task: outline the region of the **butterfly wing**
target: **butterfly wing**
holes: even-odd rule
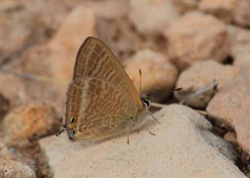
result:
[[[101,138],[113,135],[123,129],[122,128],[126,127],[129,118],[136,118],[138,111],[143,111],[144,109],[138,94],[132,82],[118,61],[109,49],[100,41],[94,38],[89,37],[80,48],[77,57],[74,72],[73,81],[70,85],[68,92],[66,107],[66,127],[68,128],[69,134],[72,138],[76,139],[80,138],[85,139]],[[74,122],[71,122],[73,117]]]
[[[101,41],[97,39],[92,37],[88,37],[80,48],[78,52],[75,65],[74,70],[73,80],[78,77],[95,77],[111,83],[115,84],[118,89],[128,94],[129,94],[131,100],[134,105],[138,107],[142,107],[142,104],[140,98],[134,85],[120,63],[108,47]]]
[[[68,126],[69,130],[74,131],[74,134],[71,134],[72,138],[77,139],[79,138],[84,139],[94,139],[103,138],[107,136],[111,136],[117,133],[127,126],[128,120],[130,118],[132,118],[137,115],[137,109],[131,106],[130,100],[128,100],[126,95],[118,90],[115,86],[110,83],[102,81],[101,79],[89,77],[87,78],[76,78],[69,88],[68,95],[66,115],[66,118],[75,118],[73,123],[68,122]]]

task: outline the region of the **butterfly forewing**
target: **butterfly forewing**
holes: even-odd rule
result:
[[[99,78],[105,81],[109,81],[109,82],[114,84],[119,90],[123,91],[128,94],[132,101],[135,106],[142,107],[142,103],[134,85],[127,74],[124,70],[120,63],[111,51],[104,43],[99,40],[92,37],[88,37],[80,48],[77,55],[74,72],[73,80],[78,77],[83,77],[83,76]]]
[[[102,138],[113,135],[124,129],[128,123],[129,118],[137,118],[138,112],[145,111],[137,92],[133,84],[119,62],[108,48],[100,41],[94,38],[89,37],[80,48],[75,65],[73,80],[69,87],[66,106],[66,126],[72,138],[77,139],[85,139]]]

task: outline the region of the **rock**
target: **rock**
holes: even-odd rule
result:
[[[52,52],[47,45],[42,46],[32,47],[23,55],[22,59],[26,58],[25,59],[22,64],[17,64],[11,68],[21,68],[24,74],[28,74],[28,78],[24,76],[19,76],[24,86],[24,96],[21,100],[20,104],[13,107],[27,105],[31,103],[38,105],[42,103],[54,107],[58,113],[63,113],[63,108],[65,100],[67,87],[69,83],[68,81],[60,81],[53,77],[51,69],[51,60]]]
[[[212,0],[214,1],[208,0],[202,0],[199,5],[199,8],[203,11],[210,13],[225,21],[226,22],[230,23],[232,22],[241,26],[250,26],[250,14],[249,10],[250,6],[250,1],[248,0]]]
[[[133,54],[137,51],[144,48],[149,45],[148,44],[146,39],[142,39],[137,33],[135,33],[133,28],[131,28],[131,22],[126,18],[111,19],[99,17],[96,21],[96,29],[98,38],[105,43],[119,60],[125,60],[129,58]]]
[[[4,73],[0,73],[0,84],[1,82],[0,92],[9,102],[10,100],[10,106],[14,106],[18,105],[23,101],[26,99],[25,89],[25,85],[19,77],[10,74]],[[9,83],[14,83],[15,85],[15,87],[10,87]],[[2,87],[3,86],[5,87]]]
[[[250,151],[250,142],[249,138],[250,132],[250,122],[249,118],[250,112],[249,107],[250,109],[250,99],[249,101],[250,95],[249,91],[250,85],[250,70],[242,70],[242,72],[235,78],[230,81],[226,84],[221,87],[219,91],[210,102],[207,108],[208,116],[215,118],[218,122],[226,124],[231,126],[235,131],[237,136],[237,140],[242,149],[246,151],[249,155]]]
[[[58,3],[54,1],[34,1],[34,3],[28,3],[21,1],[9,0],[11,1],[0,1],[0,27],[0,36],[1,40],[0,44],[0,63],[1,67],[0,72],[0,92],[6,99],[10,101],[10,107],[13,108],[31,103],[38,104],[43,103],[54,106],[62,114],[63,103],[65,96],[67,86],[70,81],[64,81],[64,86],[60,86],[60,81],[54,80],[50,71],[52,67],[51,51],[47,44],[49,39],[54,35],[54,33],[65,19],[66,15],[75,3],[66,2]],[[3,73],[3,69],[8,69],[7,73]],[[16,84],[14,88],[10,83]],[[1,54],[5,54],[2,59]]]
[[[65,10],[65,4],[61,3],[57,3],[40,1],[35,1],[30,4],[23,1],[10,0],[6,1],[0,1],[0,11],[1,15],[0,22],[1,29],[0,30],[0,36],[1,40],[0,45],[0,63],[2,62],[6,63],[17,57],[21,56],[23,52],[31,46],[35,44],[36,45],[41,42],[46,40],[53,30],[59,26],[58,17],[64,19],[63,14]],[[57,10],[55,12],[55,5]]]
[[[0,92],[0,122],[2,119],[6,114],[9,110],[10,106],[9,102]]]
[[[31,168],[26,165],[24,165],[21,163],[14,161],[0,159],[0,172],[1,178],[3,175],[3,178],[35,178],[37,177],[35,173]]]
[[[239,1],[237,0],[212,0],[214,1],[208,0],[201,0],[201,2],[199,4],[199,9],[205,12],[210,13],[214,15],[225,22],[230,23],[233,21],[233,14],[235,6],[235,2],[236,3]]]
[[[126,65],[125,69],[135,85],[140,94],[140,81],[139,68],[142,72],[141,80],[142,84],[142,94],[146,94],[147,96],[151,96],[154,101],[158,101],[162,100],[168,96],[168,92],[173,88],[176,82],[178,74],[177,69],[169,62],[168,58],[161,54],[148,49],[143,49],[145,50],[138,51],[131,59],[126,61]]]
[[[32,103],[38,105],[42,103],[44,104],[53,106],[57,111],[59,113],[63,113],[63,104],[66,96],[67,82],[61,83],[51,77],[50,64],[49,58],[50,54],[48,50],[43,46],[38,46],[34,47],[31,47],[23,53],[22,57],[13,62],[3,69],[0,69],[0,82],[2,87],[0,87],[0,92],[9,102],[10,108],[14,108]],[[15,87],[11,87],[10,83],[14,83]]]
[[[159,0],[130,0],[129,3],[130,10],[129,15],[130,18],[139,32],[145,34],[159,34],[163,33],[165,29],[168,25],[171,22],[179,16],[179,13],[171,1]]]
[[[250,30],[243,28],[231,25],[228,25],[227,27],[227,31],[229,39],[230,47],[233,48],[236,46],[247,45],[250,43]]]
[[[21,3],[16,1],[11,0],[9,1],[1,1],[0,4],[0,11],[1,15],[0,22],[0,26],[2,27],[0,30],[0,36],[1,40],[0,47],[0,59],[4,59],[3,58],[8,56],[9,55],[14,51],[19,49],[20,48],[25,44],[32,32],[32,28],[31,27],[32,25],[29,20],[33,18],[34,18],[34,14],[29,14],[29,17],[27,12],[24,12],[24,7]],[[16,13],[11,13],[11,12],[15,12]]]
[[[184,13],[184,12],[196,9],[198,7],[199,1],[200,0],[172,0],[176,6],[180,11]]]
[[[227,35],[226,26],[222,22],[210,15],[205,15],[198,13],[190,13],[181,17],[177,20],[171,23],[165,32],[165,35],[168,41],[167,51],[171,60],[177,65],[178,69],[182,70],[192,65],[193,63],[210,59],[217,61],[223,61],[229,54],[228,36]]]
[[[2,133],[0,136],[0,158],[3,159],[10,160],[15,158],[15,156],[10,150],[4,142],[3,138],[2,137]]]
[[[57,115],[52,107],[46,106],[38,106],[31,105],[27,106],[24,106],[17,108],[13,111],[8,114],[4,119],[2,124],[3,132],[5,140],[8,144],[9,145],[23,145],[30,141],[34,141],[39,139],[40,138],[48,135],[53,134],[59,130],[61,123]]]
[[[180,104],[187,104],[197,108],[205,108],[207,104],[214,95],[216,93],[218,85],[218,81],[215,79],[213,79],[213,80],[206,84],[202,87],[198,89],[193,93],[187,96],[180,100]],[[186,92],[184,89],[182,96],[188,93],[190,91],[186,90]]]
[[[234,48],[233,57],[234,55],[234,63],[233,61],[234,66],[236,66],[240,68],[241,68],[245,69],[243,68],[249,69],[250,67],[250,44],[242,46],[239,46]]]
[[[228,26],[227,30],[229,35],[230,48],[231,52],[230,53],[234,60],[234,65],[241,68],[250,68],[250,30],[249,30],[234,26]]]
[[[227,65],[223,65],[215,61],[211,60],[207,60],[207,61],[198,62],[189,68],[185,70],[181,73],[176,86],[178,89],[179,87],[184,88],[180,91],[175,93],[175,97],[179,100],[182,100],[188,96],[194,93],[198,90],[203,87],[207,84],[212,82],[215,79],[218,83],[218,87],[219,89],[227,82],[231,80],[239,73],[239,69],[235,67]],[[212,96],[214,96],[209,93],[204,93],[195,98],[185,101],[185,105],[186,104],[193,107],[201,108],[205,108],[212,97]]]
[[[50,168],[51,174],[54,178],[83,177],[153,177],[180,177],[193,178],[208,177],[213,178],[217,177],[224,178],[233,177],[242,178],[246,176],[227,158],[227,150],[232,154],[229,150],[233,147],[220,138],[211,133],[212,125],[202,116],[188,107],[177,105],[169,105],[154,115],[159,119],[160,124],[151,125],[149,129],[157,135],[155,136],[150,135],[146,129],[142,129],[140,132],[131,133],[130,138],[130,145],[126,143],[126,135],[116,138],[111,139],[98,143],[89,145],[82,142],[71,142],[65,132],[58,138],[54,136],[43,139],[39,141],[42,150]],[[221,150],[224,150],[222,155]]]
[[[66,18],[64,22],[48,46],[51,50],[51,58],[50,56],[52,74],[54,79],[60,83],[69,83],[73,75],[73,69],[77,52],[81,45],[88,36],[93,36],[94,34],[95,19],[94,14],[92,10],[82,6],[83,7],[78,7],[72,11],[70,15]]]
[[[118,0],[120,1],[114,0],[110,0],[106,1],[85,1],[83,2],[84,6],[85,6],[90,9],[93,10],[96,15],[96,16],[104,18],[111,19],[123,17],[127,15],[128,13],[128,6],[129,4],[127,0]],[[103,8],[104,7],[106,8]]]
[[[236,144],[237,144],[237,140],[236,136],[234,132],[229,132],[231,131],[227,132],[224,136],[224,139],[228,142],[230,142]]]
[[[248,0],[237,0],[234,5],[234,14],[233,18],[235,23],[242,26],[246,26],[249,27],[250,25],[250,10],[249,12],[250,6],[250,1]]]

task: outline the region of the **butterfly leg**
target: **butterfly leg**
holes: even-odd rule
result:
[[[65,126],[62,126],[60,130],[56,135],[58,138],[60,135],[66,128]]]
[[[148,113],[159,125],[160,123],[149,110]]]
[[[147,121],[145,125],[147,130],[151,135],[155,136],[156,135],[152,132],[150,130],[147,124]],[[148,117],[144,117],[147,119],[148,121]]]
[[[150,130],[147,124],[146,127],[148,131],[151,135],[155,136],[156,135],[152,132]]]
[[[130,121],[127,127],[127,144],[129,144],[129,136],[131,131],[132,125],[133,123]]]

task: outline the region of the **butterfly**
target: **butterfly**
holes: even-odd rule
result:
[[[66,129],[71,140],[100,140],[118,135],[125,132],[129,135],[130,131],[137,129],[143,125],[143,121],[149,109],[150,103],[148,98],[141,98],[136,89],[133,83],[118,60],[107,46],[101,41],[93,37],[88,37],[81,46],[77,54],[72,81],[69,86],[67,94],[65,120],[64,128],[59,133]]]

